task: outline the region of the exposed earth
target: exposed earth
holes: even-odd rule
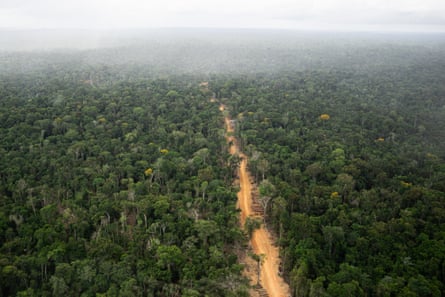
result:
[[[261,227],[254,232],[251,241],[252,250],[254,254],[259,255],[263,257],[263,261],[261,265],[260,282],[261,285],[270,297],[286,297],[290,296],[290,291],[288,286],[279,274],[280,259],[279,256],[279,249],[274,244],[272,237],[263,224]],[[241,152],[237,140],[233,135],[234,129],[234,124],[228,115],[225,115],[225,121],[227,140],[230,145],[229,151],[231,155],[238,154],[241,159],[239,170],[239,180],[240,190],[238,193],[238,206],[241,210],[240,221],[243,227],[247,217],[258,216],[257,212],[252,210],[252,185],[249,172],[247,167],[248,159],[246,155]],[[254,271],[255,262],[246,259],[246,275],[251,278],[251,284],[256,284],[256,277]],[[226,108],[223,104],[219,108],[223,113]],[[259,296],[259,293],[252,293],[251,296]]]

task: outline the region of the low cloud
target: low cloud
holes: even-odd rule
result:
[[[350,28],[365,26],[378,26],[382,28],[401,27],[412,28],[416,26],[423,28],[430,26],[445,32],[445,2],[438,0],[424,0],[420,2],[416,0],[375,0],[371,1],[343,0],[324,0],[316,1],[302,0],[298,1],[290,0],[247,0],[243,1],[233,0],[217,0],[213,1],[195,0],[171,0],[153,1],[131,0],[124,1],[112,0],[83,0],[71,1],[49,0],[3,0],[0,4],[0,28],[89,28],[93,29],[102,28],[198,27],[212,27],[285,28],[289,29],[303,27],[309,28],[318,26],[333,27],[337,25],[346,25]]]

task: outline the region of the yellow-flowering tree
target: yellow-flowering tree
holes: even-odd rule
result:
[[[339,197],[339,193],[336,191],[334,192],[332,192],[330,196],[332,199],[338,198]]]
[[[153,172],[153,169],[151,168],[147,168],[144,172],[144,173],[146,176],[150,176]]]

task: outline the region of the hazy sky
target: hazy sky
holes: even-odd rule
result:
[[[370,30],[411,31],[438,31],[445,32],[445,0],[277,0],[0,0],[0,28],[26,29],[31,28],[84,28],[97,29],[173,27],[230,28],[266,28],[311,29]]]

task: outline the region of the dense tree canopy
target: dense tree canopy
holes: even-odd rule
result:
[[[188,78],[131,82],[116,82],[109,86],[95,86],[85,82],[36,73],[29,77],[3,78],[0,110],[1,134],[0,178],[1,278],[2,296],[32,296],[36,295],[55,296],[193,296],[205,294],[216,296],[236,296],[242,294],[245,284],[234,250],[244,239],[237,226],[236,192],[232,185],[232,173],[224,160],[228,157],[220,114],[215,103],[209,103],[209,95],[198,87],[198,81]],[[69,68],[58,70],[67,76],[71,73]]]

